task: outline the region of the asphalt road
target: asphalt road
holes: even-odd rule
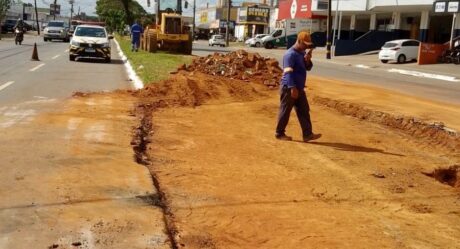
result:
[[[460,82],[456,82],[412,76],[388,72],[391,68],[414,70],[415,66],[407,65],[388,64],[377,67],[373,66],[356,67],[360,64],[352,65],[358,61],[351,62],[347,62],[342,59],[333,59],[328,61],[324,58],[324,54],[317,54],[314,57],[315,66],[309,75],[317,76],[346,81],[351,83],[372,85],[395,91],[413,96],[425,98],[431,100],[456,104],[460,104]],[[223,48],[219,47],[209,47],[205,41],[200,41],[194,44],[194,55],[204,56],[216,52],[227,52],[242,48],[238,47]],[[269,56],[277,59],[281,62],[284,50],[279,49],[269,50],[262,48],[243,48],[252,52],[257,52],[263,56]],[[426,67],[422,70],[426,71]]]
[[[68,43],[58,41],[45,43],[42,38],[33,36],[26,36],[23,46],[16,46],[11,39],[0,40],[0,106],[17,104],[36,99],[58,99],[67,97],[77,91],[108,91],[121,88],[130,88],[131,85],[125,72],[122,62],[117,53],[115,44],[112,44],[112,56],[113,62],[109,64],[97,61],[87,61],[71,62],[68,58]],[[37,44],[40,61],[31,61],[34,41]]]

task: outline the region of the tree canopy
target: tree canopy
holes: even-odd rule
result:
[[[123,30],[125,25],[133,25],[134,21],[142,18],[148,14],[141,5],[135,0],[97,0],[96,5],[96,12],[101,19],[105,21],[108,28],[112,30]]]

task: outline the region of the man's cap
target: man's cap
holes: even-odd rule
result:
[[[312,43],[311,37],[309,32],[307,31],[300,31],[297,36],[297,42],[299,42],[303,43],[307,45],[311,45]]]

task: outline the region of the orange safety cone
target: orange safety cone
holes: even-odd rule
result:
[[[34,47],[32,56],[31,60],[34,61],[40,61],[38,55],[37,47],[36,43],[34,43]]]

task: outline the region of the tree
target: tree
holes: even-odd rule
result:
[[[5,18],[6,14],[7,11],[14,2],[14,0],[0,0],[0,22]],[[0,40],[1,38],[2,28],[0,24]]]
[[[96,12],[101,19],[106,22],[108,29],[115,30],[123,30],[125,25],[132,25],[134,21],[143,17],[147,15],[147,13],[141,5],[135,0],[97,0],[96,5]]]

